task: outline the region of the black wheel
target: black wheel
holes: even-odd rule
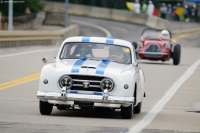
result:
[[[174,46],[173,57],[173,63],[174,65],[178,65],[180,62],[180,60],[181,56],[180,58],[181,52],[181,46],[178,44]]]
[[[133,105],[132,103],[130,106],[126,107],[121,107],[121,117],[124,119],[131,119],[133,115],[134,112]]]
[[[135,114],[139,114],[141,111],[142,105],[142,101],[138,103],[137,106],[134,107],[134,112]]]
[[[39,106],[40,112],[42,115],[50,115],[52,111],[53,107],[53,104],[49,104],[48,102],[44,102],[40,100]]]

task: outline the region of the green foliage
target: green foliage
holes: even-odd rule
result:
[[[42,10],[44,6],[41,2],[40,0],[13,0],[13,15],[15,16],[24,15],[27,7],[30,9],[31,13],[36,13]],[[3,16],[8,16],[8,9],[9,4],[8,1],[10,0],[1,0],[0,3],[0,12],[1,12]]]
[[[65,0],[48,0],[48,1],[61,2],[65,2]]]
[[[108,8],[123,9],[127,9],[126,6],[126,4],[127,0],[69,0],[69,3],[78,4],[88,5],[91,6],[104,7]],[[47,1],[61,2],[65,2],[65,0],[49,0]],[[131,1],[135,1],[133,0],[128,0]]]
[[[44,6],[41,2],[40,0],[28,0],[26,4],[27,4],[26,7],[30,7],[28,8],[32,11],[30,12],[36,13],[40,11],[44,8]]]

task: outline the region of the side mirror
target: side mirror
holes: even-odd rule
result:
[[[138,48],[138,44],[136,42],[132,42],[133,47],[134,45],[135,50]]]
[[[42,57],[42,61],[43,63],[47,63],[48,59],[44,57],[43,59]]]

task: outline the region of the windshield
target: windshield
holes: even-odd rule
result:
[[[146,39],[160,39],[161,37],[161,31],[163,30],[158,30],[146,29],[148,30],[144,30],[141,37],[141,40]],[[170,37],[171,39],[171,34]]]
[[[142,39],[148,38],[151,39],[149,38],[159,39],[161,36],[161,32],[154,30],[146,30],[142,35]]]
[[[92,60],[107,60],[115,62],[127,64],[131,64],[131,52],[130,48],[118,45],[113,45],[94,43],[88,43],[77,42],[73,43],[66,43],[62,49],[60,56],[60,59],[77,59],[84,58]]]

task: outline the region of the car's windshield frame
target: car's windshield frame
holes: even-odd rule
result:
[[[161,37],[161,31],[163,30],[159,29],[155,30],[157,29],[146,29],[144,30],[143,31],[141,35],[141,39],[160,39]],[[150,36],[144,35],[148,33],[147,32],[151,33],[152,31],[152,35]],[[168,30],[167,30],[170,34],[170,40],[172,37],[171,32]]]

